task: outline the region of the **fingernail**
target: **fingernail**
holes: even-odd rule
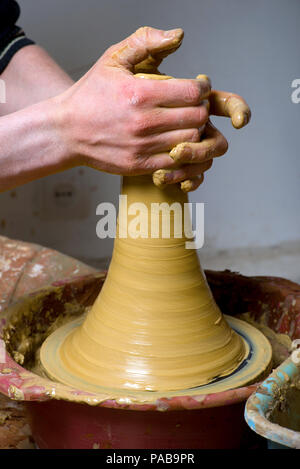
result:
[[[247,124],[249,120],[249,116],[245,113],[241,112],[238,112],[234,114],[232,118],[232,123],[235,128],[239,129],[243,127]]]
[[[180,28],[176,28],[176,29],[169,30],[164,32],[164,35],[167,37],[175,37],[179,40],[182,40],[184,35],[184,31]]]
[[[209,77],[207,75],[203,74],[199,74],[196,78],[196,79],[202,81],[200,80],[208,82],[211,87],[211,81]]]
[[[155,185],[159,187],[161,187],[173,178],[170,175],[170,171],[162,169],[159,170],[155,171],[152,176],[152,179]]]

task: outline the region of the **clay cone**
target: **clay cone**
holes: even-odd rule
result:
[[[98,298],[81,326],[72,331],[63,342],[59,351],[62,366],[70,373],[89,383],[119,388],[150,390],[172,390],[189,388],[208,383],[218,377],[231,374],[245,358],[245,346],[243,340],[227,324],[213,298],[199,263],[196,250],[186,248],[187,239],[184,233],[184,216],[180,219],[180,212],[184,214],[184,204],[188,202],[187,196],[175,184],[162,190],[157,188],[149,176],[124,178],[122,194],[127,196],[127,201],[123,196],[113,254],[107,278]],[[171,211],[170,223],[162,216],[158,205],[166,202],[169,206],[175,203],[175,212]],[[167,231],[169,226],[170,230],[169,238]]]

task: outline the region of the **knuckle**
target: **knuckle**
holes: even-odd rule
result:
[[[205,124],[207,121],[209,117],[209,113],[208,109],[205,105],[201,105],[200,107],[199,105],[199,125]]]
[[[142,84],[138,83],[139,84],[135,83],[136,84],[132,85],[125,90],[126,95],[130,106],[135,108],[140,106],[144,104],[147,100],[147,94],[145,90],[143,88]]]
[[[186,97],[187,101],[191,104],[199,104],[201,100],[201,95],[199,87],[197,84],[191,81],[187,83],[186,90]]]
[[[187,176],[186,171],[182,169],[181,169],[174,171],[173,176],[173,181],[175,182],[179,182],[186,178]]]
[[[154,159],[148,158],[144,158],[141,164],[141,166],[143,169],[143,171],[150,172],[160,171],[160,167],[157,164]]]
[[[190,135],[189,140],[191,142],[199,142],[200,138],[199,131],[198,129],[193,129],[190,131]]]
[[[137,138],[135,142],[134,141],[133,152],[134,156],[137,158],[141,155],[147,154],[150,146],[150,139],[144,138]]]
[[[137,154],[133,151],[129,153],[128,154],[124,159],[123,164],[125,170],[126,168],[126,173],[129,174],[133,174],[135,171],[137,167]]]
[[[143,26],[139,28],[138,28],[134,34],[139,37],[141,37],[142,36],[147,38],[148,36],[151,32],[153,28],[152,28],[148,26]]]
[[[128,42],[133,46],[140,46],[144,47],[146,45],[150,42],[153,29],[154,28],[152,28],[148,26],[144,26],[139,28],[130,36],[129,35]]]
[[[133,135],[138,137],[146,135],[149,130],[150,128],[151,130],[151,119],[142,113],[137,113],[137,114],[132,120],[132,133]]]

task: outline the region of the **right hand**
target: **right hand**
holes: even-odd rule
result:
[[[109,48],[90,70],[76,83],[62,94],[54,98],[59,110],[59,130],[70,159],[70,165],[87,165],[96,169],[110,173],[126,175],[134,175],[152,173],[161,168],[174,168],[179,164],[169,156],[169,151],[181,142],[200,142],[199,129],[205,125],[208,119],[208,110],[204,100],[209,97],[211,90],[209,79],[199,79],[145,80],[134,76],[140,64],[158,65],[165,56],[174,51],[181,45],[183,30],[163,31],[144,26],[123,41]],[[206,161],[203,165],[203,171],[209,167]]]

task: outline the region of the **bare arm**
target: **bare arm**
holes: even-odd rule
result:
[[[58,116],[56,107],[52,100],[47,100],[0,118],[0,192],[10,189],[28,182],[35,179],[66,169],[72,166],[69,158],[69,154],[63,144],[58,134]]]
[[[150,173],[165,165],[172,167],[174,162],[167,152],[180,141],[193,139],[198,127],[207,120],[207,108],[200,103],[210,92],[209,83],[204,81],[200,83],[195,80],[176,80],[171,84],[154,86],[134,77],[132,62],[137,63],[147,57],[149,50],[163,50],[172,52],[181,44],[182,30],[174,30],[169,33],[149,28],[142,28],[131,36],[108,50],[90,70],[75,84],[42,49],[35,45],[22,48],[15,56],[0,77],[6,81],[7,93],[7,104],[1,104],[0,131],[0,191],[4,191],[38,178],[79,165],[86,165],[115,174],[139,174]]]
[[[5,82],[6,90],[6,103],[0,103],[0,192],[7,190],[40,177],[69,168],[72,164],[69,156],[58,134],[58,108],[50,98],[63,92],[73,85],[73,81],[55,62],[43,49],[36,45],[30,45],[19,50],[14,56],[0,77]]]
[[[183,33],[180,29],[167,32],[146,27],[141,28],[122,42],[111,47],[79,81],[73,84],[70,79],[39,46],[29,46],[19,51],[1,76],[7,83],[8,100],[2,109],[3,114],[0,118],[0,192],[41,177],[79,165],[86,165],[108,173],[133,175],[151,173],[161,168],[175,168],[187,157],[185,148],[176,151],[176,159],[170,150],[182,142],[190,142],[188,149],[192,153],[194,165],[186,164],[179,170],[175,170],[174,179],[167,182],[174,183],[193,178],[209,169],[213,158],[224,153],[227,148],[226,139],[219,133],[210,132],[210,145],[201,145],[199,130],[208,122],[208,110],[204,102],[211,94],[210,81],[206,78],[197,79],[143,80],[134,76],[136,65],[157,54],[160,59],[175,51],[181,44]],[[216,114],[231,115],[232,110],[226,98],[219,103]],[[241,126],[247,123],[242,115]],[[222,108],[225,104],[226,112]]]
[[[0,77],[5,82],[6,90],[6,103],[0,103],[0,116],[8,114],[24,108],[30,105],[60,94],[72,85],[73,81],[46,52],[40,47],[36,45],[30,45],[19,50],[14,56]]]

